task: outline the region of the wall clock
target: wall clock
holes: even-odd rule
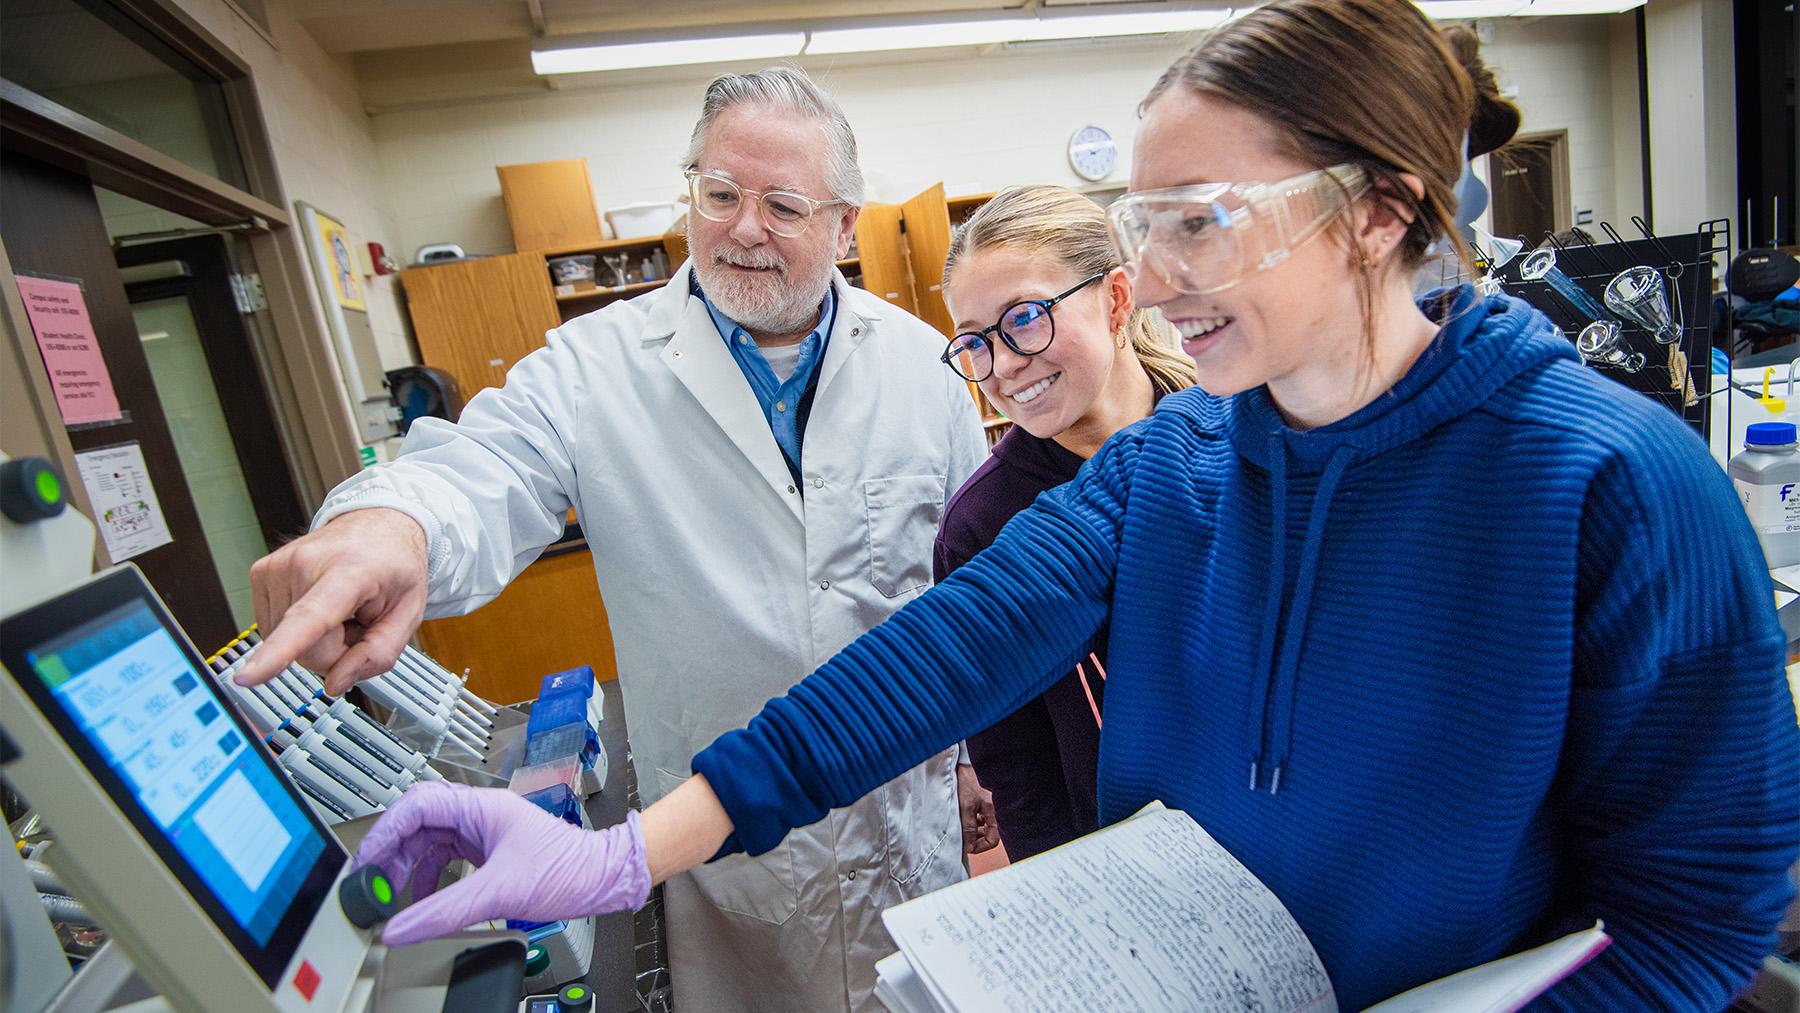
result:
[[[1116,166],[1117,158],[1117,149],[1115,141],[1105,129],[1094,125],[1087,125],[1074,132],[1068,141],[1068,156],[1072,169],[1082,178],[1089,181],[1099,181],[1110,175]]]

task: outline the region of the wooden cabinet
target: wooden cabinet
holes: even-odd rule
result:
[[[469,615],[428,621],[418,631],[419,646],[453,673],[468,670],[471,691],[499,705],[535,698],[543,676],[583,665],[591,666],[600,682],[617,679],[617,668],[606,611],[598,590],[591,553],[586,547],[539,559],[524,571],[495,599]]]
[[[585,158],[496,166],[516,251],[546,251],[601,242],[604,238]]]
[[[942,298],[942,275],[953,229],[994,195],[990,193],[947,198],[941,182],[898,205],[871,204],[863,209],[855,231],[865,289],[924,320],[950,338],[953,324]]]
[[[871,205],[864,208],[857,225],[857,240],[865,289],[926,321],[948,338],[953,336],[953,321],[944,301],[942,289],[943,269],[954,228],[994,195],[986,193],[947,199],[941,182],[898,205]],[[1010,423],[984,396],[977,385],[971,383],[968,388],[982,415],[991,443],[996,441]]]
[[[944,301],[942,290],[943,269],[951,241],[951,225],[943,187],[941,182],[900,205],[906,244],[913,266],[914,299],[917,307],[913,312],[947,337],[953,335],[953,322]]]
[[[506,371],[522,357],[545,345],[545,333],[561,323],[543,254],[533,252],[407,269],[401,275],[423,364],[443,369],[455,377],[466,400],[485,387],[502,385]]]
[[[902,222],[902,205],[869,204],[862,209],[856,227],[856,239],[864,288],[885,301],[916,315],[917,301],[915,296],[911,260],[906,245]]]

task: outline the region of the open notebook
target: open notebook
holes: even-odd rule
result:
[[[1331,1013],[1338,1009],[1331,983],[1310,942],[1274,894],[1185,814],[1157,804],[1124,821],[1049,852],[888,909],[882,918],[900,951],[877,963],[876,995],[893,1013],[973,1013],[979,1011],[1155,1011],[1255,1009],[1273,1013]],[[1414,988],[1372,1008],[1371,1013],[1515,1011],[1608,946],[1610,938],[1598,924],[1557,941]],[[1174,881],[1189,887],[1178,895],[1164,885]]]

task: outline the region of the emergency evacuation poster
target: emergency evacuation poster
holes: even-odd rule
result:
[[[69,281],[17,275],[15,279],[40,350],[64,425],[112,422],[123,417],[110,374],[102,357],[80,284]]]
[[[172,538],[150,479],[141,447],[136,441],[77,453],[76,462],[109,557],[115,564],[171,542]]]

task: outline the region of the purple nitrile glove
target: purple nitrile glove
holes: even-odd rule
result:
[[[625,822],[599,831],[584,830],[554,817],[508,790],[471,787],[446,780],[416,783],[375,823],[357,851],[355,865],[380,864],[398,892],[411,879],[414,902],[387,923],[381,937],[388,946],[402,946],[445,935],[482,921],[501,918],[547,921],[636,909],[646,901],[651,884],[637,812],[629,810]],[[438,892],[435,887],[446,864],[460,858],[480,868]]]

